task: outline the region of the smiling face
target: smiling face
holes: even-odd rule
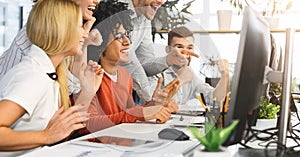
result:
[[[72,38],[72,41],[74,41],[74,46],[70,49],[72,50],[68,51],[70,54],[71,55],[76,55],[80,52],[81,52],[82,47],[84,43],[84,41],[87,37],[87,36],[84,32],[84,30],[82,22],[82,17],[80,17],[80,21],[79,19],[77,25],[77,30],[71,33],[73,34]]]
[[[172,51],[172,49],[178,49],[181,53],[189,51],[193,52],[194,50],[194,38],[192,37],[178,37],[176,36],[172,38],[170,45],[166,47],[166,51],[167,53],[171,53]],[[182,54],[186,56],[184,57],[188,57],[188,54]],[[188,62],[187,65],[189,64]]]
[[[152,20],[157,11],[159,7],[161,7],[162,4],[164,4],[164,0],[132,0],[137,14],[138,16],[143,15],[149,20]]]
[[[91,19],[93,14],[95,10],[97,5],[98,5],[99,1],[100,0],[72,0],[79,5],[82,11],[83,19],[85,20],[89,20]]]
[[[114,63],[124,63],[129,61],[130,59],[128,54],[130,45],[130,41],[129,38],[125,35],[126,33],[124,32],[126,32],[122,25],[120,26],[115,27],[119,29],[115,30],[116,33],[110,33],[109,40],[110,41],[105,51],[105,55],[102,56],[103,58],[104,59]]]
[[[183,49],[190,51],[194,51],[194,38],[192,37],[173,37],[172,41],[171,42],[170,47],[179,49],[180,50],[185,50]]]

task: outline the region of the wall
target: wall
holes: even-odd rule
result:
[[[215,59],[222,58],[228,59],[230,63],[235,63],[237,51],[238,51],[239,38],[239,34],[231,33],[233,34],[207,34],[204,33],[200,34],[195,34],[196,42],[195,40],[196,50],[200,55],[201,59],[194,59],[193,64],[192,63],[195,73],[202,78],[205,77],[198,72],[205,61],[206,60],[202,58],[207,58],[207,56],[214,56]],[[228,5],[220,4],[220,0],[196,0],[188,10],[194,14],[190,16],[191,22],[185,25],[192,30],[196,31],[203,30],[218,30],[218,27],[216,11],[221,8],[231,8]],[[280,18],[279,29],[284,29],[289,27],[296,28],[300,29],[300,23],[298,22],[300,18],[300,1],[295,0],[293,8],[285,15]],[[294,54],[293,75],[298,78],[300,78],[300,70],[296,67],[300,67],[300,62],[298,61],[300,58],[300,53],[296,53],[300,51],[300,42],[300,32],[295,35]],[[231,25],[231,30],[240,30],[243,16],[238,14],[238,10],[233,10],[233,15]],[[285,46],[285,33],[275,33],[276,40],[277,40],[284,50]],[[157,45],[166,44],[166,40],[160,39],[158,35],[155,42]],[[156,52],[162,51],[161,46],[156,46]]]
[[[27,17],[32,5],[32,1],[30,0],[0,0],[0,55],[9,47],[12,41],[20,29],[20,24],[21,24],[20,20],[22,19],[23,26],[26,22]],[[21,18],[21,6],[24,9],[22,10],[23,15]]]
[[[230,63],[234,63],[236,58],[239,36],[238,34],[195,34],[196,41],[195,42],[197,52],[201,55],[200,59],[193,59],[191,65],[199,77],[204,77],[199,72],[203,63],[207,60],[207,56],[213,56],[214,59],[223,58],[228,59]],[[8,48],[13,39],[19,30],[20,18],[23,18],[23,26],[26,22],[27,16],[32,5],[32,0],[0,0],[0,56],[4,50]],[[222,7],[229,8],[220,3],[220,0],[196,0],[188,10],[194,14],[190,16],[191,22],[186,25],[188,27],[192,30],[217,30],[217,21],[216,10]],[[294,4],[294,9],[288,14],[283,17],[280,23],[280,28],[291,27],[300,28],[299,23],[296,22],[300,19],[300,2],[296,0]],[[300,52],[300,44],[295,44],[294,62],[294,69],[293,74],[300,78],[300,70],[297,70],[297,67],[300,67]],[[232,19],[232,24],[231,29],[235,30],[239,30],[241,26],[242,16],[239,16],[237,10],[234,10],[234,15]],[[164,46],[168,43],[157,35],[155,44],[157,55],[163,55]],[[276,37],[284,48],[285,39],[283,34],[276,34]],[[295,43],[300,43],[300,33],[297,33]],[[20,7],[23,7],[23,17],[20,17]],[[7,9],[3,12],[3,6]],[[5,22],[5,26],[3,26],[3,19]]]

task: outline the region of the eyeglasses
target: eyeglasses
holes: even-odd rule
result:
[[[123,32],[125,33],[119,32],[115,35],[115,40],[116,38],[119,42],[123,43],[125,39],[125,35],[129,40],[130,42],[130,35],[128,34],[131,34],[127,31]]]

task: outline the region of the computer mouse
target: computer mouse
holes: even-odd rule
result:
[[[189,140],[189,136],[187,135],[182,131],[178,130],[174,128],[166,128],[162,130],[158,133],[158,137],[162,139],[173,140],[180,141]]]

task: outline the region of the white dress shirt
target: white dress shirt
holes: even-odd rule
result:
[[[154,52],[152,37],[151,30],[151,21],[147,19],[144,15],[138,16],[136,15],[132,0],[121,0],[129,4],[129,9],[133,10],[135,14],[130,18],[132,18],[133,30],[131,36],[131,41],[132,41],[130,50],[129,54],[130,58],[130,62],[121,64],[124,67],[129,71],[132,76],[133,80],[133,88],[137,93],[143,100],[148,101],[152,99],[151,85],[149,84],[147,76],[152,76],[156,74],[161,73],[164,69],[168,68],[166,61],[166,56],[162,57],[155,57]],[[161,51],[164,52],[164,50]]]
[[[180,87],[178,91],[173,97],[173,98],[177,103],[179,105],[189,105],[188,102],[193,99],[197,99],[197,93],[203,93],[205,101],[208,103],[213,101],[213,94],[214,88],[212,87],[208,84],[204,82],[200,79],[198,77],[194,76],[193,80],[182,85]],[[165,86],[176,78],[177,78],[177,74],[175,73],[171,67],[170,67],[164,71],[164,72],[159,75],[164,78],[163,85],[164,86]],[[154,92],[157,82],[158,78],[155,76],[151,77],[149,77],[149,82],[151,82],[151,83],[156,85],[154,86],[152,86],[151,91]]]
[[[31,53],[34,53],[34,51],[30,51],[32,44],[28,38],[26,32],[26,27],[23,27],[14,39],[9,49],[6,50],[0,57],[0,79],[12,68],[16,65],[23,61],[23,59]],[[70,72],[68,72],[68,86],[69,94],[75,93],[75,94],[79,93],[81,89],[80,85],[80,81]]]
[[[15,66],[9,71],[3,77],[0,81],[0,100],[8,100],[12,101],[16,103],[25,109],[26,113],[13,124],[10,128],[16,131],[27,131],[44,130],[50,120],[54,114],[58,109],[60,104],[59,93],[59,83],[48,76],[47,73],[54,73],[55,69],[51,61],[44,51],[38,47],[32,44],[31,48],[31,52],[26,56],[22,62]],[[0,156],[16,156],[31,150],[26,150],[24,151],[0,152]]]

